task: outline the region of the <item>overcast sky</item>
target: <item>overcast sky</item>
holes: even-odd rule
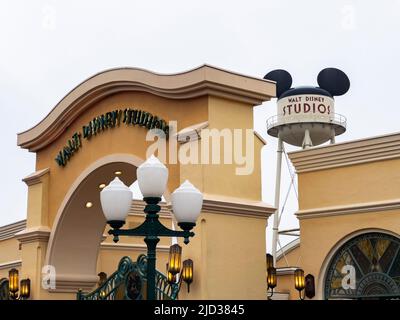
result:
[[[348,120],[348,131],[337,139],[338,142],[399,131],[400,107],[396,97],[400,67],[400,0],[366,1],[310,1],[267,0],[255,1],[104,1],[36,1],[0,0],[0,72],[1,148],[0,167],[2,171],[2,183],[0,187],[0,226],[26,218],[27,187],[20,179],[35,171],[35,155],[16,146],[16,135],[38,123],[65,94],[85,79],[104,69],[125,66],[139,67],[163,73],[173,73],[190,69],[205,63],[261,78],[271,69],[282,68],[290,71],[295,85],[316,85],[317,72],[326,67],[338,67],[347,73],[351,82],[350,92],[342,97],[336,98],[336,112],[345,115]],[[276,140],[266,135],[265,120],[276,113],[275,100],[255,108],[255,129],[269,142],[263,151],[263,200],[272,204],[274,196]],[[297,226],[297,219],[292,215],[296,208],[296,201],[292,193],[283,222],[283,228]],[[283,174],[282,198],[287,191],[289,179],[288,174]]]

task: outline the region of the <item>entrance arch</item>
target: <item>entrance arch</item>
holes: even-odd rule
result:
[[[211,227],[196,226],[197,235],[185,251],[187,256],[207,267],[197,268],[196,274],[197,282],[193,283],[190,298],[240,298],[240,293],[247,289],[248,298],[263,298],[265,294],[262,280],[264,276],[265,242],[265,227],[267,218],[275,209],[271,206],[261,202],[260,194],[261,184],[260,175],[261,169],[260,154],[263,143],[259,138],[254,141],[254,170],[248,175],[237,175],[235,165],[216,164],[192,165],[177,162],[174,155],[184,143],[199,143],[194,129],[206,122],[210,129],[239,128],[246,132],[253,127],[253,107],[266,101],[275,95],[275,83],[259,78],[245,76],[210,66],[205,65],[183,73],[163,75],[136,68],[120,68],[102,72],[84,81],[64,97],[43,120],[29,130],[18,134],[17,145],[36,154],[35,172],[24,180],[28,185],[27,228],[20,237],[21,245],[22,267],[21,276],[32,278],[32,295],[33,299],[69,297],[73,294],[51,294],[40,285],[44,279],[41,270],[44,265],[53,265],[56,269],[56,291],[73,293],[79,288],[88,289],[97,281],[96,271],[103,270],[110,272],[114,266],[110,261],[134,243],[137,251],[145,249],[143,243],[137,246],[134,239],[127,239],[127,243],[114,245],[108,239],[99,246],[104,230],[105,222],[98,203],[87,209],[84,202],[92,201],[91,193],[104,181],[92,180],[114,170],[112,164],[127,165],[123,171],[136,172],[136,168],[146,157],[146,151],[153,142],[146,139],[150,119],[156,128],[161,119],[171,124],[167,141],[169,160],[166,164],[170,171],[168,186],[171,191],[187,178],[205,194],[203,217]],[[224,279],[215,282],[216,276],[236,252],[238,247],[247,253],[253,258],[235,261],[235,267],[225,272],[225,277],[234,279],[240,270],[252,270],[244,281],[231,281],[227,287]],[[128,227],[132,227],[140,221],[142,208],[136,203]],[[140,110],[143,122],[147,119],[146,126],[134,125]],[[96,138],[89,138],[100,122],[101,128]],[[220,241],[215,230],[224,229],[224,241]],[[195,134],[193,141],[181,139],[180,131],[183,137]],[[165,208],[165,219],[171,220],[169,208]],[[205,246],[208,241],[211,251]],[[238,238],[238,232],[244,236]]]
[[[400,297],[400,237],[384,230],[376,230],[368,232],[364,232],[353,235],[342,241],[333,251],[327,262],[323,279],[323,293],[325,299],[354,299],[383,298]]]
[[[49,291],[58,292],[75,292],[80,288],[84,290],[92,288],[97,281],[96,266],[99,250],[105,228],[106,222],[101,209],[99,193],[99,185],[103,183],[108,184],[115,176],[115,171],[121,171],[120,179],[127,185],[131,185],[136,179],[136,169],[144,160],[133,155],[125,154],[114,154],[101,158],[85,169],[70,187],[57,213],[50,236],[46,259],[46,264],[54,267],[56,272],[56,288]],[[85,207],[88,202],[92,204],[89,208]],[[169,193],[164,196],[169,200]]]

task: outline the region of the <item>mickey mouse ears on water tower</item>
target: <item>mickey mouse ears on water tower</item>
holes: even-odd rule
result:
[[[264,79],[269,80],[271,80],[276,82],[276,88],[277,94],[276,92],[278,99],[285,91],[289,90],[292,84],[292,78],[290,74],[290,73],[285,70],[281,69],[277,69],[272,71],[271,71],[264,76]]]
[[[336,68],[325,68],[319,72],[317,79],[318,84],[320,88],[325,90],[332,96],[339,96],[345,94],[349,89],[350,85],[350,81],[346,74],[342,71]],[[264,79],[271,80],[276,82],[277,94],[278,99],[286,92],[291,89],[292,82],[292,78],[289,72],[285,70],[280,69],[276,69],[268,73],[264,76]],[[315,87],[309,87],[311,94],[312,92]],[[302,89],[302,93],[307,93],[303,91],[307,88],[303,87]]]
[[[339,69],[333,68],[325,68],[318,74],[317,81],[319,86],[327,91],[333,95],[331,96],[339,96],[345,94],[349,90],[350,84],[350,80],[344,72]]]

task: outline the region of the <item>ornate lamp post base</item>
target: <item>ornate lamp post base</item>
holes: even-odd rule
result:
[[[146,215],[145,221],[138,227],[131,229],[120,229],[125,222],[123,221],[107,221],[113,229],[109,229],[109,234],[114,236],[113,241],[118,243],[119,239],[119,236],[145,236],[144,241],[147,246],[147,300],[155,300],[156,296],[155,288],[156,252],[156,246],[162,236],[169,237],[180,237],[184,238],[184,243],[189,244],[189,238],[195,236],[194,232],[189,231],[197,224],[193,223],[177,223],[184,231],[177,231],[169,229],[160,222],[158,212],[162,209],[158,204],[162,199],[158,197],[145,197],[144,200],[146,204],[144,211]]]

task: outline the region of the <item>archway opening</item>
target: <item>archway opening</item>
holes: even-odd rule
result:
[[[80,288],[84,290],[90,290],[98,279],[96,272],[96,265],[101,241],[102,241],[106,223],[101,207],[100,200],[100,193],[101,189],[117,176],[127,185],[130,186],[136,181],[136,172],[137,166],[126,162],[110,162],[102,165],[93,170],[85,176],[72,193],[65,205],[61,213],[59,220],[55,222],[52,232],[53,236],[49,244],[49,250],[48,260],[49,264],[55,268],[56,276],[56,288],[50,291],[69,292],[75,292]]]

